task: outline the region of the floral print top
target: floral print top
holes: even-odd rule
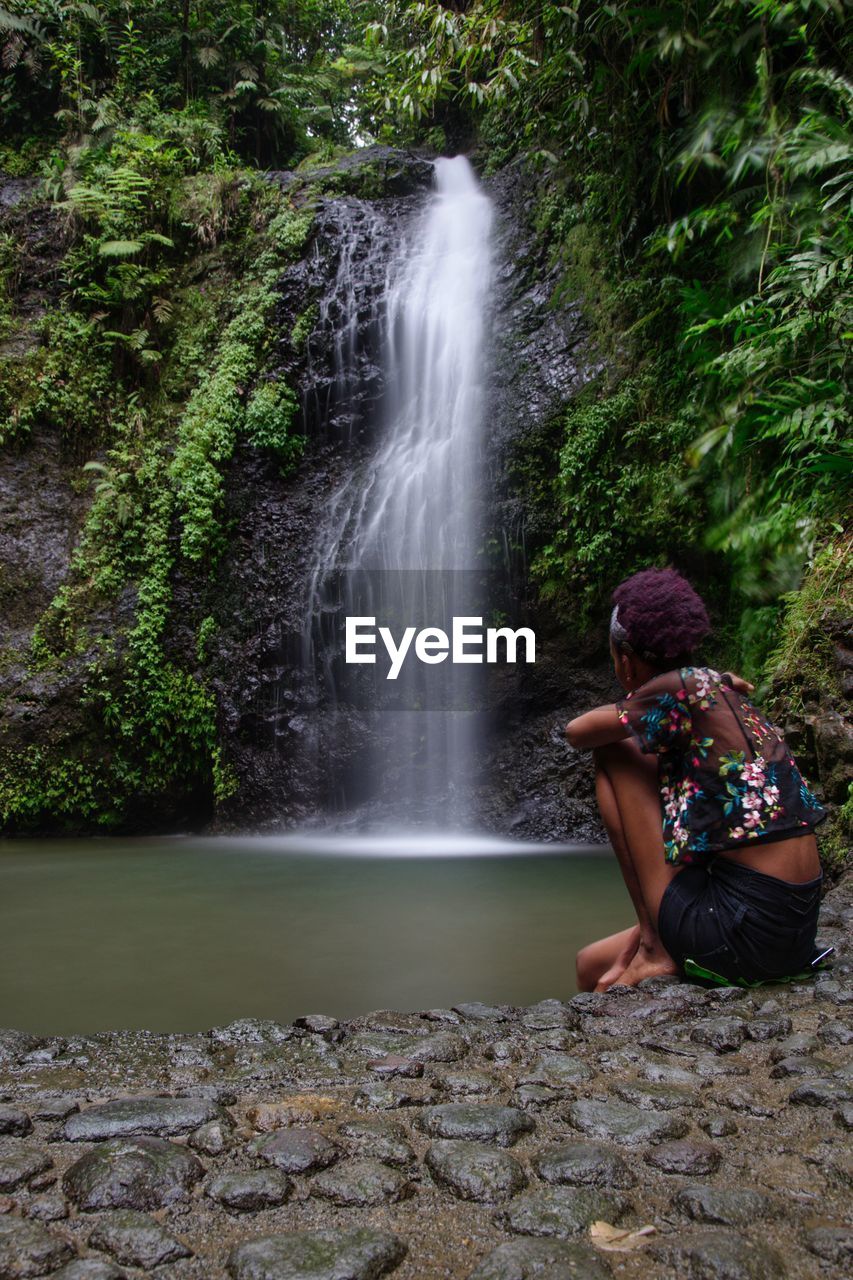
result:
[[[702,861],[718,851],[761,838],[783,838],[808,832],[827,814],[802,777],[779,730],[731,686],[730,679],[709,668],[689,667],[657,675],[616,703],[617,714],[644,752],[657,753],[666,861],[681,864]]]

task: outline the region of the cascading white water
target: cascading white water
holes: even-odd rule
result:
[[[339,604],[349,613],[362,613],[390,592],[400,625],[442,624],[442,618],[422,618],[438,599],[445,618],[476,612],[466,588],[482,557],[480,517],[480,458],[485,385],[485,335],[492,272],[490,238],[492,207],[464,156],[435,163],[435,190],[421,219],[390,265],[386,289],[382,356],[385,379],[383,420],[374,455],[337,491],[320,541],[312,587],[313,614],[323,609],[328,583],[340,570],[378,573],[385,586],[377,588],[374,577],[366,606],[362,585],[359,601],[345,584]],[[471,768],[475,668],[446,664],[440,700],[421,683],[427,672],[409,669],[402,685],[403,703],[384,715],[377,735],[383,749],[364,767],[393,773],[394,818],[414,817],[440,826],[438,807],[446,820],[465,824],[458,782]]]

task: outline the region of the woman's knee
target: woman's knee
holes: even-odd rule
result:
[[[577,983],[579,990],[593,990],[600,976],[600,962],[596,954],[596,946],[592,944],[580,949],[576,956],[576,967]]]

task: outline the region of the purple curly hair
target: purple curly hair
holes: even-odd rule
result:
[[[613,592],[614,609],[611,619],[611,636],[617,649],[629,649],[656,666],[684,665],[700,642],[712,630],[704,603],[688,581],[673,568],[643,570],[622,581]]]

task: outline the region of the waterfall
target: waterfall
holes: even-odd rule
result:
[[[486,367],[485,341],[492,270],[490,240],[492,209],[465,157],[436,160],[434,190],[424,211],[389,262],[382,313],[381,352],[384,391],[374,449],[337,490],[319,537],[311,590],[311,650],[334,710],[358,700],[371,715],[373,725],[359,765],[355,794],[380,798],[380,811],[390,819],[441,825],[468,825],[465,781],[471,782],[479,668],[445,662],[441,668],[411,663],[391,690],[381,668],[342,667],[339,640],[330,640],[330,619],[369,614],[381,623],[394,617],[399,625],[450,627],[452,616],[479,614],[475,588],[482,565],[481,454]]]

